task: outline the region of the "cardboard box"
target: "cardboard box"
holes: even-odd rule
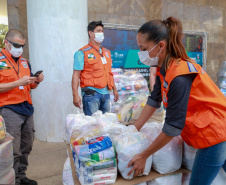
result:
[[[172,174],[181,173],[191,172],[190,171],[190,170],[183,168],[180,169],[174,172],[166,174],[161,174],[152,169],[151,168],[151,172],[146,177],[145,175],[141,177],[136,177],[130,180],[126,180],[118,173],[117,179],[115,185],[133,185],[144,182],[164,176]],[[74,182],[74,185],[81,185],[77,177],[76,173],[75,166],[72,155],[72,152],[69,144],[67,144],[68,151],[71,165],[73,178]]]

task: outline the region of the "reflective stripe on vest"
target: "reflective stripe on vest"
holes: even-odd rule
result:
[[[169,91],[170,84],[177,76],[189,74],[196,74],[196,76],[192,83],[188,104],[185,125],[182,131],[181,135],[184,140],[187,144],[196,148],[205,148],[217,144],[221,142],[226,141],[226,98],[223,94],[207,74],[201,67],[201,66],[195,63],[191,63],[181,60],[179,64],[173,63],[167,71],[165,77],[161,75],[160,77],[162,85],[162,97],[164,106],[167,108],[168,97],[167,95]]]

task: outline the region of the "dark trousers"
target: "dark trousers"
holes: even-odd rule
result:
[[[19,114],[8,108],[4,108],[0,109],[0,114],[3,118],[5,122],[6,128],[6,130],[10,135],[14,137],[13,143],[13,147],[14,163],[13,167],[15,171],[16,177],[16,184],[20,184],[20,179],[23,179],[26,175],[25,171],[26,172],[28,164],[28,156],[30,153],[32,149],[34,138],[34,126],[33,115],[31,116],[27,116],[20,114]]]

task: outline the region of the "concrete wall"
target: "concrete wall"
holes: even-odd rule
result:
[[[8,25],[8,21],[7,10],[7,0],[0,0],[0,24],[4,24]]]
[[[207,47],[207,52],[206,71],[215,82],[217,81],[216,74],[222,61],[226,60],[226,0],[155,0],[88,0],[88,21],[97,20],[101,20],[105,23],[125,24],[132,25],[138,25],[140,26],[146,22],[152,19],[165,19],[170,16],[173,16],[178,18],[182,21],[184,30],[187,31],[206,31],[208,40]]]
[[[17,29],[21,31],[25,36],[26,40],[26,45],[27,45],[24,49],[23,57],[24,57],[27,59],[29,59],[29,55],[28,40],[27,22],[27,15],[26,0],[7,0],[8,10],[8,23],[9,29]]]

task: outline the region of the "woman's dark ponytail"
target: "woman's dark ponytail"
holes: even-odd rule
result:
[[[170,60],[166,62],[166,69],[169,69],[168,68],[174,60],[180,59],[192,62],[192,61],[188,56],[186,52],[185,48],[182,42],[183,31],[181,22],[177,19],[173,17],[169,17],[165,20],[153,20],[148,22],[141,26],[138,32],[147,35],[147,41],[152,41],[156,43],[161,42],[159,41],[166,40],[167,42],[167,59],[169,55]]]

